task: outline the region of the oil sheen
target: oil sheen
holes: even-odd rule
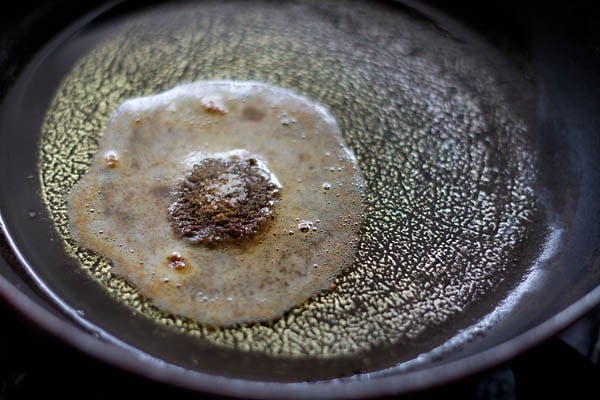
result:
[[[200,1],[150,8],[90,28],[89,35],[74,39],[74,47],[93,35],[94,43],[65,74],[48,110],[39,149],[41,192],[65,247],[79,266],[114,296],[114,300],[135,310],[137,318],[147,318],[210,345],[277,357],[351,357],[365,369],[389,366],[431,350],[489,313],[523,279],[531,252],[539,245],[532,236],[541,220],[536,191],[536,166],[530,130],[535,89],[518,65],[490,44],[442,16],[428,19],[395,3],[351,1],[333,1]],[[150,107],[159,102],[155,95],[185,84],[215,80],[254,82],[281,89],[282,97],[306,105],[300,98],[282,94],[289,91],[324,107],[329,114],[304,118],[291,107],[247,113],[253,119],[263,113],[274,122],[271,137],[282,141],[262,144],[242,140],[245,131],[264,143],[259,121],[241,120],[244,105],[236,100],[225,105],[229,114],[218,115],[219,104],[213,103],[215,114],[172,121],[181,134],[196,123],[218,136],[231,118],[241,124],[239,135],[211,140],[203,134],[190,146],[172,148],[156,162],[173,162],[173,177],[187,177],[185,160],[197,151],[196,163],[207,157],[230,157],[233,150],[261,162],[282,184],[272,211],[275,225],[258,227],[253,240],[264,240],[263,259],[282,257],[275,248],[296,248],[301,240],[315,241],[315,254],[302,253],[312,263],[331,268],[328,277],[349,264],[334,280],[335,287],[298,304],[270,323],[248,323],[218,329],[158,308],[136,286],[151,285],[175,293],[182,274],[164,264],[161,274],[140,276],[135,285],[112,271],[109,259],[80,245],[69,225],[69,195],[83,175],[112,159],[110,152],[127,168],[127,153],[109,141],[119,138],[103,131],[114,110],[127,99],[151,98]],[[346,153],[332,143],[315,143],[305,151],[299,128],[308,121],[321,121],[325,130],[332,130],[328,117],[337,121],[341,137],[358,165],[364,181],[363,215],[355,253],[337,259],[331,253],[333,243],[355,240],[354,232],[341,230],[330,220],[327,233],[311,232],[309,223],[335,216],[323,201],[342,201],[355,161],[340,161]],[[174,251],[187,260],[189,245],[170,240],[156,253],[162,262],[179,263]],[[314,158],[320,175],[305,175],[297,156],[305,153]],[[224,255],[251,268],[258,267],[230,249]],[[156,215],[166,219],[172,199],[157,204]],[[284,210],[312,199],[320,203],[313,208]],[[129,124],[136,124],[133,110],[143,105],[129,102]],[[290,298],[277,314],[304,296]],[[309,282],[316,268],[296,282]],[[339,232],[351,236],[339,239],[328,236]],[[148,193],[148,202],[160,201]]]

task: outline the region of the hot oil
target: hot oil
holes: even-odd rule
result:
[[[486,314],[526,273],[525,248],[537,248],[531,236],[538,223],[533,152],[530,143],[528,120],[534,90],[517,69],[484,42],[456,27],[457,37],[428,19],[418,19],[388,3],[336,2],[189,2],[148,10],[87,33],[99,39],[64,77],[47,112],[40,148],[40,176],[45,202],[67,249],[93,277],[120,301],[144,316],[215,345],[280,357],[318,357],[358,356],[362,369],[370,370],[394,364],[435,347]],[[337,120],[347,144],[357,158],[366,182],[365,212],[361,241],[353,265],[336,280],[334,289],[296,307],[279,320],[218,330],[158,310],[128,282],[111,274],[110,261],[77,246],[69,234],[66,195],[87,170],[107,118],[120,103],[129,98],[154,94],[183,83],[210,79],[251,80],[291,89],[326,107]],[[335,170],[324,173],[323,182],[335,182]]]

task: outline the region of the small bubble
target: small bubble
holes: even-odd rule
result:
[[[164,283],[169,283],[170,281],[171,280],[167,277],[163,278],[163,280]]]
[[[299,222],[298,227],[298,228],[300,231],[305,233],[312,229],[314,230],[314,223],[311,221],[307,220],[303,220]]]
[[[227,109],[223,102],[218,99],[210,99],[204,98],[200,101],[205,111],[206,111],[210,113],[219,114],[226,114],[228,110]]]
[[[329,182],[325,182],[322,184],[322,188],[325,190],[330,190],[331,188],[331,184]]]
[[[101,229],[97,232],[100,234],[103,234],[104,232],[105,231]]]
[[[35,218],[37,216],[37,212],[33,211],[29,211],[28,214],[29,217],[31,218]]]
[[[117,153],[114,151],[107,151],[105,154],[104,158],[106,162],[106,166],[111,169],[117,167],[118,165],[119,159]]]
[[[295,232],[293,230],[289,230],[288,233],[289,236],[294,235]]]
[[[168,266],[176,270],[180,270],[186,267],[187,265],[184,258],[177,252],[172,252],[171,255],[167,256],[166,258],[168,262]]]
[[[280,116],[280,121],[281,125],[286,126],[288,126],[297,122],[296,118],[288,116],[287,113],[281,113]]]
[[[318,268],[319,267],[318,264],[313,264],[313,268]]]

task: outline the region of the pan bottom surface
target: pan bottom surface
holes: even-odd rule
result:
[[[54,41],[32,64],[16,86],[21,94],[14,109],[38,111],[27,133],[39,151],[31,158],[39,179],[40,206],[22,227],[21,247],[26,256],[33,229],[52,243],[28,258],[28,271],[69,315],[107,339],[186,369],[241,378],[287,382],[336,378],[367,372],[413,369],[444,358],[486,333],[503,313],[510,311],[510,302],[532,279],[535,262],[561,233],[550,231],[540,197],[535,152],[531,129],[536,91],[519,64],[443,15],[421,13],[396,2],[223,2],[199,1],[120,11],[119,7],[79,25]],[[110,261],[79,246],[70,236],[66,199],[72,187],[87,170],[108,117],[125,99],[154,94],[184,83],[217,79],[258,81],[291,89],[325,106],[338,121],[347,145],[355,154],[366,181],[366,209],[360,244],[352,267],[337,279],[335,290],[319,295],[271,322],[216,329],[160,311],[129,282],[111,273]],[[24,111],[4,114],[5,126],[16,126]]]

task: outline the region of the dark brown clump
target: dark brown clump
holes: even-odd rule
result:
[[[279,187],[272,181],[269,173],[253,158],[243,159],[236,156],[228,158],[205,158],[193,167],[176,189],[176,198],[169,208],[170,219],[177,233],[194,243],[212,244],[225,241],[238,240],[254,235],[270,215],[278,197]]]
[[[242,117],[247,120],[256,122],[261,120],[265,117],[265,113],[253,107],[249,106],[243,109],[242,113]]]

